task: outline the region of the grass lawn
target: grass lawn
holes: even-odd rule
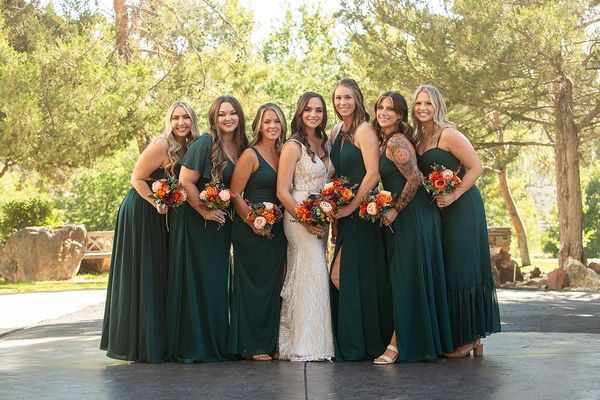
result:
[[[531,271],[534,267],[538,267],[544,274],[550,272],[558,267],[558,259],[554,258],[530,258],[531,264],[530,266],[522,267],[520,268],[522,272],[527,272]],[[517,265],[521,266],[521,258],[513,258],[519,264]]]
[[[72,280],[56,281],[24,282],[14,283],[7,282],[3,277],[0,277],[0,294],[28,292],[57,291],[91,289],[106,289],[108,278],[108,274],[101,275],[87,274],[76,275]]]

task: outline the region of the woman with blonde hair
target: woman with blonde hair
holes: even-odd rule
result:
[[[128,192],[120,206],[116,222],[100,348],[107,351],[109,357],[124,360],[157,363],[164,360],[166,342],[165,331],[166,317],[165,310],[168,257],[167,258],[168,236],[165,217],[168,209],[163,205],[157,205],[152,198],[151,182],[168,176],[177,177],[181,158],[186,154],[188,147],[198,135],[195,111],[187,102],[175,101],[167,110],[164,121],[164,132],[147,146],[138,158],[131,177],[132,189]]]
[[[337,220],[333,227],[333,237],[335,248],[331,270],[331,279],[333,286],[331,293],[332,315],[336,360],[371,360],[383,353],[392,334],[393,324],[391,305],[391,291],[385,257],[383,232],[379,226],[358,217],[358,207],[363,199],[379,183],[379,139],[376,132],[368,123],[370,117],[364,106],[364,98],[357,83],[353,79],[343,78],[334,85],[333,102],[336,114],[343,122],[333,127],[331,138],[333,142],[331,156],[337,176],[345,176],[351,185],[359,185],[356,194],[349,204],[340,208],[337,213]]]
[[[442,95],[436,87],[429,85],[423,85],[418,87],[413,96],[412,120],[416,131],[416,144],[420,169],[425,176],[429,176],[435,163],[457,172],[462,181],[455,190],[446,195],[439,195],[435,198],[441,217],[442,242],[449,309],[453,338],[454,350],[444,355],[448,357],[466,357],[473,351],[474,355],[483,355],[483,347],[479,340],[489,334],[500,331],[500,316],[492,274],[486,220],[482,197],[475,183],[484,170],[470,142],[447,118],[447,109]]]
[[[252,125],[253,137],[248,148],[242,153],[233,174],[231,186],[236,213],[233,224],[232,237],[235,271],[232,286],[232,294],[230,328],[228,347],[229,352],[255,361],[270,361],[277,350],[277,339],[281,301],[280,295],[286,258],[286,238],[283,231],[282,221],[275,222],[267,238],[264,232],[246,217],[251,210],[249,204],[264,203],[269,208],[279,207],[279,202],[276,196],[276,185],[280,150],[287,130],[285,117],[277,104],[267,103],[259,107]]]
[[[188,203],[177,210],[172,219],[169,245],[170,253],[167,311],[167,354],[169,359],[188,363],[195,362],[220,361],[226,359],[229,312],[229,296],[231,231],[232,223],[224,210],[208,209],[200,203],[199,194],[209,182],[219,181],[229,187],[235,164],[248,143],[245,133],[245,121],[241,105],[234,96],[226,95],[213,100],[208,115],[210,130],[195,141],[182,161],[180,180],[188,195]]]

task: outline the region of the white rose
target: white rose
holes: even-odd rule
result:
[[[273,209],[274,205],[273,203],[269,202],[263,202],[264,207],[265,205],[265,210],[269,211]]]
[[[381,195],[390,196],[391,198],[391,192],[385,190],[383,190],[381,191],[380,192]]]
[[[182,189],[181,192],[182,197],[182,201],[186,201],[187,199],[187,193],[186,191]]]
[[[231,196],[229,190],[221,190],[218,195],[219,197],[222,201],[226,201],[230,200]]]
[[[367,206],[367,213],[370,215],[376,215],[377,213],[377,204],[374,202],[370,202]]]
[[[326,201],[321,201],[319,204],[319,206],[323,212],[328,213],[329,213],[332,211],[332,207],[330,203]]]
[[[156,181],[152,183],[152,187],[151,187],[153,192],[156,192],[161,188],[162,184],[161,182],[157,181]]]
[[[206,190],[202,190],[204,191],[200,192],[199,197],[200,200],[206,200],[207,198],[207,192]]]
[[[253,224],[256,229],[262,229],[264,228],[266,224],[266,220],[264,217],[260,216],[259,216],[254,220]]]
[[[334,184],[333,182],[330,182],[328,183],[323,186],[323,189],[329,189],[333,188]]]

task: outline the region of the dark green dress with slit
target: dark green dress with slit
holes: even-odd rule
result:
[[[442,241],[448,297],[453,336],[453,345],[458,346],[472,342],[476,339],[501,330],[499,310],[492,273],[486,220],[483,200],[477,187],[474,185],[449,206],[439,211],[442,223]],[[419,167],[426,178],[432,170],[432,166],[436,163],[456,171],[461,162],[451,153],[436,147],[426,151],[419,159]],[[466,173],[461,167],[460,178]]]
[[[286,261],[287,243],[283,230],[282,220],[274,224],[271,233],[273,237],[269,238],[255,234],[248,224],[236,213],[233,224],[232,237],[234,260],[234,269],[232,289],[231,316],[228,350],[232,354],[247,356],[259,354],[273,354],[277,348],[281,301],[280,293],[282,288],[284,266]],[[267,163],[256,149],[251,149],[256,153],[260,167],[250,176],[244,191],[244,199],[252,203],[267,202],[279,204],[276,193],[277,172]]]
[[[232,222],[228,217],[222,226],[213,221],[205,221],[199,213],[186,203],[170,214],[168,293],[167,298],[167,355],[170,360],[188,363],[226,360],[229,310],[229,284],[231,263],[230,256]],[[199,172],[200,178],[196,185],[199,191],[204,190],[205,184],[211,181],[211,165],[210,156],[212,139],[208,134],[204,134],[194,142],[181,162],[182,166]],[[229,160],[223,172],[222,182],[229,187],[234,165]]]
[[[166,281],[168,261],[167,248],[168,238],[165,215],[159,214],[154,206],[139,195],[135,189],[131,188],[120,205],[115,229],[100,348],[107,351],[107,356],[115,359],[156,363],[164,361],[165,349],[165,313]],[[163,169],[158,169],[151,174],[150,186],[153,180],[164,178],[165,174]]]
[[[334,259],[341,250],[340,269],[340,286],[339,291],[331,284],[332,325],[333,329],[336,361],[353,361],[374,359],[383,353],[391,338],[393,330],[393,319],[391,301],[391,290],[385,256],[383,231],[379,225],[360,218],[356,209],[351,215],[338,220]],[[332,146],[330,156],[335,168],[337,177],[344,176],[348,178],[351,185],[360,184],[366,173],[365,167],[360,149],[350,142],[343,142],[341,131]]]
[[[405,208],[401,210],[391,226],[393,230],[385,228],[387,257],[389,267],[393,299],[394,324],[399,352],[398,361],[432,360],[444,352],[453,351],[452,338],[447,298],[441,238],[441,223],[439,214],[425,189],[421,185],[415,196]],[[407,180],[383,152],[380,158],[380,173],[384,189],[389,191],[393,194],[400,195],[406,184]]]

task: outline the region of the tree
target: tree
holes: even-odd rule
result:
[[[599,9],[582,0],[571,0],[560,2],[530,1],[487,1],[458,0],[446,3],[444,10],[433,10],[423,1],[372,0],[343,5],[342,17],[353,32],[352,38],[358,47],[352,57],[369,72],[370,79],[410,89],[420,82],[433,82],[443,90],[451,107],[458,110],[463,123],[474,142],[484,142],[486,146],[550,144],[554,147],[560,238],[559,265],[563,265],[569,256],[583,262],[582,227],[583,216],[579,172],[579,144],[593,135],[600,116],[600,85],[597,72],[599,67],[598,32],[587,28],[598,19]],[[531,129],[531,137],[499,143],[488,136],[495,130],[489,128],[492,113],[500,112],[500,125],[505,127],[517,121]],[[487,122],[476,128],[471,122],[482,123],[482,115],[488,115]],[[485,135],[476,135],[477,128]]]

